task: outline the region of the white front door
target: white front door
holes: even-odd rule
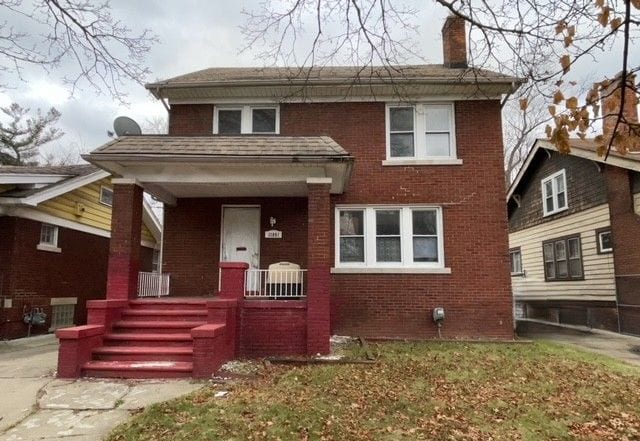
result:
[[[260,207],[238,207],[228,206],[223,208],[223,221],[222,236],[221,261],[234,262],[245,262],[249,264],[251,268],[259,268],[260,260]]]

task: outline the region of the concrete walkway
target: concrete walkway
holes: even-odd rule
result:
[[[60,380],[55,378],[55,369],[57,361],[57,341],[53,335],[49,335],[0,343],[0,441],[37,440],[62,440],[95,441],[103,438],[117,425],[127,420],[134,411],[154,403],[169,400],[201,388],[202,384],[184,380],[104,380],[100,379]]]
[[[632,351],[633,347],[640,349],[640,337],[624,335],[612,332],[577,326],[558,325],[534,320],[518,321],[518,336],[522,338],[537,339],[544,339],[566,344],[600,354],[609,356],[633,365],[640,366],[640,352]]]

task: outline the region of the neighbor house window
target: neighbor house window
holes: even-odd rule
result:
[[[214,118],[214,134],[227,135],[252,134],[275,134],[279,133],[279,110],[278,106],[261,105],[239,105],[237,106],[216,106]]]
[[[454,108],[453,103],[430,103],[409,106],[405,105],[393,105],[387,107],[388,111],[388,159],[443,159],[456,157],[455,138]]]
[[[519,247],[517,248],[513,248],[509,250],[511,275],[515,276],[523,274],[522,265],[522,260],[521,251]]]
[[[545,279],[549,281],[564,280],[583,280],[584,278],[580,236],[573,236],[571,237],[561,238],[543,242],[543,255]]]
[[[54,252],[61,252],[61,250],[58,246],[58,228],[57,226],[45,223],[42,223],[41,227],[40,236],[40,240],[36,247],[38,250]]]
[[[100,191],[100,202],[105,205],[110,206],[114,205],[113,204],[113,190],[107,187],[101,186]]]
[[[544,179],[541,181],[542,189],[542,196],[543,212],[545,216],[557,213],[568,208],[566,177],[565,170],[562,170]]]
[[[349,267],[396,268],[409,267],[443,267],[442,217],[440,207],[343,207],[336,210],[336,266]]]
[[[598,254],[602,254],[609,253],[613,252],[613,245],[611,233],[611,229],[605,228],[607,229],[601,229],[596,231],[597,245],[597,250]]]
[[[77,297],[71,297],[67,298],[51,298],[51,308],[52,312],[51,319],[51,326],[50,331],[60,328],[74,326],[75,305],[77,304]]]

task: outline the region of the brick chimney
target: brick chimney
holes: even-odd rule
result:
[[[620,108],[621,94],[621,73],[619,73],[608,87],[603,88],[601,91],[602,102],[601,103],[601,113],[603,116],[603,133],[607,138],[614,130]],[[637,88],[635,75],[628,75],[627,80],[627,85],[625,88],[625,100],[623,113],[627,121],[638,124],[638,111]],[[627,130],[627,125],[622,123],[618,126],[618,130]]]
[[[463,18],[454,15],[450,15],[446,19],[442,29],[443,49],[443,63],[446,68],[465,68],[468,66],[467,61],[466,35],[465,22]]]

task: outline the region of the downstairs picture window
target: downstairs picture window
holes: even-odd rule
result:
[[[336,266],[341,267],[401,268],[430,267],[443,267],[444,262],[443,253],[442,222],[441,208],[437,207],[343,207],[336,210]]]
[[[580,236],[572,236],[568,237],[555,239],[543,242],[543,258],[544,264],[545,280],[550,281],[584,280],[581,245]]]

